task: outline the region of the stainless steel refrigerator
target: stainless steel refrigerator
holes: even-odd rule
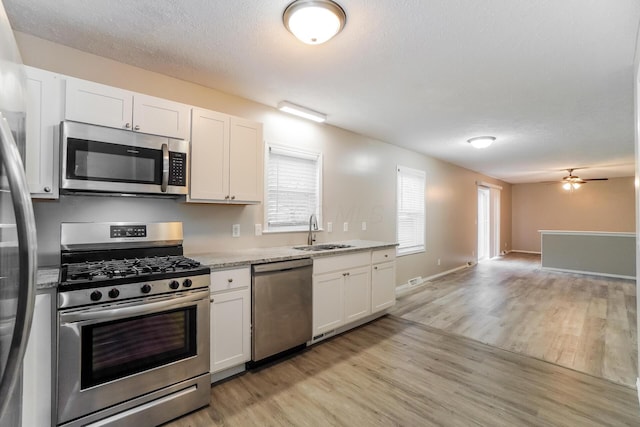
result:
[[[21,396],[21,381],[22,363],[30,330],[35,298],[36,258],[36,237],[34,216],[23,165],[25,142],[26,79],[21,59],[10,24],[2,3],[0,1],[0,427],[21,426],[22,401]]]

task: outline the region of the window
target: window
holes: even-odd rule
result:
[[[424,171],[398,166],[397,171],[397,239],[399,243],[397,250],[398,255],[403,255],[425,251],[425,185],[426,175]]]
[[[321,154],[300,151],[267,144],[266,163],[266,174],[265,231],[269,232],[286,231],[308,231],[310,215],[315,214],[320,225],[321,223],[320,210],[321,193],[320,189],[322,164]]]

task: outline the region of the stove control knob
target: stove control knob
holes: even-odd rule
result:
[[[187,287],[191,287],[192,283],[192,280],[187,278],[183,282],[183,286],[189,288]]]
[[[113,288],[108,292],[108,296],[113,299],[118,297],[120,293],[118,289],[117,288]]]
[[[151,286],[148,284],[144,284],[141,288],[141,292],[146,294],[150,292],[151,290]]]
[[[180,285],[178,281],[174,280],[170,282],[169,285],[170,288],[176,290],[174,289],[178,289]]]
[[[90,299],[93,301],[98,301],[102,298],[102,294],[100,291],[96,290],[97,291],[93,291],[90,295]]]

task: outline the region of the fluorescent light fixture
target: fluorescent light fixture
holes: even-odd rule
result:
[[[327,116],[324,114],[301,106],[291,103],[287,101],[282,101],[278,104],[277,108],[281,111],[311,120],[320,123],[325,122]]]
[[[491,136],[481,136],[479,137],[475,137],[468,140],[466,141],[469,143],[475,148],[480,149],[489,147],[496,139],[495,137]]]
[[[297,0],[288,5],[283,14],[283,21],[285,26],[293,35],[306,44],[321,44],[329,40],[343,29],[346,21],[346,15],[343,9],[336,3],[330,0]]]

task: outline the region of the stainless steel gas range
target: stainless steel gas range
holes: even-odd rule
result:
[[[183,256],[182,241],[182,222],[164,223],[62,223],[61,228],[61,277],[58,289],[57,424],[64,426],[155,426],[208,404],[210,396],[209,365],[209,268]]]

